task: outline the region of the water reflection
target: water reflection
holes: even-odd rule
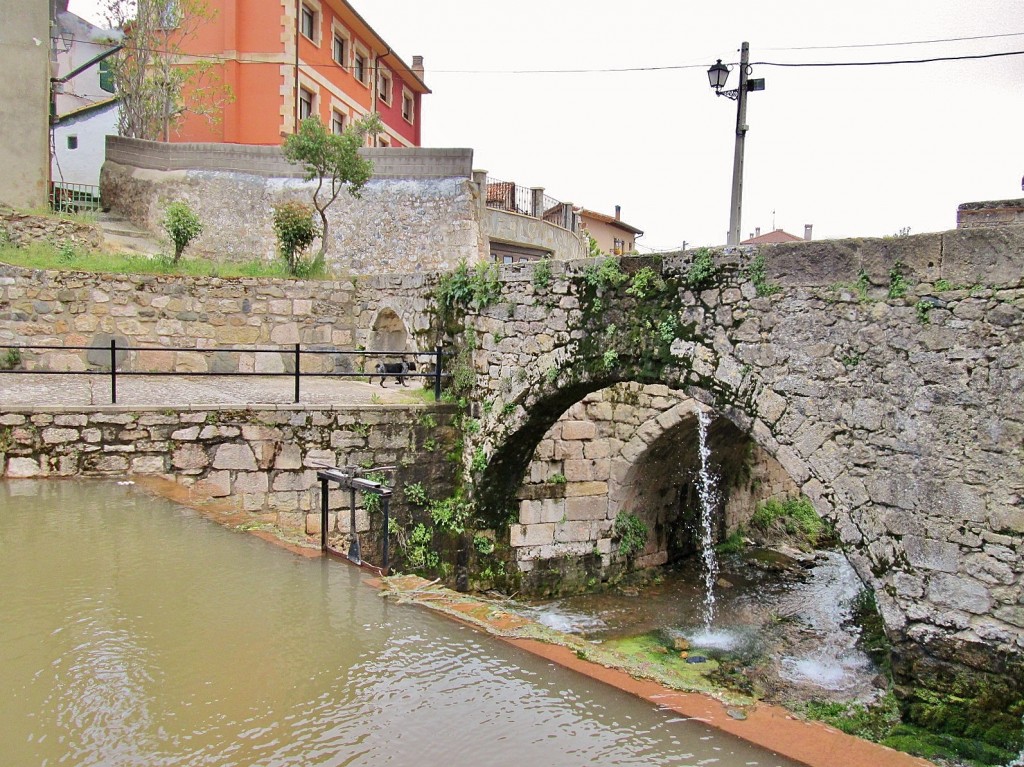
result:
[[[112,484],[20,481],[0,484],[0,578],[6,587],[0,606],[0,706],[4,765],[425,765],[695,765],[787,765],[791,763],[677,717],[414,607],[391,605],[359,582],[359,572],[340,563],[299,558],[252,537],[219,527],[192,512]]]

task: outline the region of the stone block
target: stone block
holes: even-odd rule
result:
[[[566,441],[594,439],[597,435],[596,427],[594,423],[590,421],[566,421],[561,424],[562,428],[561,438]]]
[[[139,456],[131,459],[131,472],[135,474],[161,474],[165,472],[165,460],[163,456]]]
[[[565,498],[565,517],[567,521],[594,521],[607,519],[609,513],[608,502],[606,495],[598,496],[585,496]]]
[[[281,470],[292,470],[301,468],[302,464],[302,460],[301,451],[298,445],[293,443],[286,443],[281,446],[280,452],[277,455],[274,462],[274,468]]]
[[[554,541],[555,523],[527,525],[512,525],[510,531],[510,544],[514,547],[551,545]]]
[[[269,482],[267,474],[261,471],[255,472],[238,472],[235,476],[232,487],[233,493],[240,494],[265,493],[269,491]]]
[[[247,444],[222,444],[217,446],[213,461],[213,468],[218,469],[225,469],[245,471],[254,471],[258,469],[252,449]]]
[[[958,545],[938,540],[920,537],[916,535],[906,535],[903,539],[903,544],[908,560],[913,567],[950,573],[955,573],[959,570],[960,558],[960,549]]]
[[[587,521],[568,521],[564,523],[556,524],[554,538],[555,543],[568,543],[585,542],[593,544],[591,523]]]
[[[230,471],[216,471],[209,474],[193,486],[193,493],[198,497],[225,497],[231,494]]]
[[[171,439],[177,441],[189,441],[196,440],[200,433],[200,427],[196,426],[193,426],[173,431],[170,436]]]
[[[316,484],[316,471],[307,471],[299,472],[295,471],[293,472],[280,472],[274,477],[273,484],[273,490],[275,493],[285,491],[305,491],[312,487]]]
[[[36,459],[25,457],[13,457],[7,460],[6,476],[10,478],[27,478],[39,476],[42,474],[39,463]]]
[[[87,425],[89,419],[83,414],[57,414],[54,419],[54,425],[60,427],[82,427]]]
[[[989,589],[975,580],[944,573],[933,575],[928,585],[927,594],[928,600],[937,604],[973,614],[985,614],[991,609],[992,601]]]
[[[187,444],[179,447],[172,453],[171,462],[174,468],[186,470],[202,469],[209,465],[210,461],[209,457],[205,449],[201,446],[197,444]]]
[[[206,425],[200,432],[198,438],[202,440],[229,439],[237,437],[241,434],[241,430],[237,427],[232,426],[210,425]]]
[[[41,434],[43,442],[50,444],[62,444],[77,441],[79,437],[79,433],[77,429],[69,428],[50,427],[43,430]]]

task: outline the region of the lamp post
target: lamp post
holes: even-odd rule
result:
[[[746,121],[747,92],[764,90],[764,78],[756,79],[749,78],[749,43],[743,42],[741,48],[741,55],[739,71],[740,80],[738,88],[734,90],[723,90],[729,74],[729,69],[720,59],[708,69],[709,82],[717,96],[724,96],[737,102],[737,112],[729,229],[727,241],[728,248],[738,246],[740,239],[744,151],[745,135],[748,129]]]

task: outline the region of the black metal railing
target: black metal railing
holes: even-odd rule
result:
[[[576,218],[572,204],[561,202],[543,193],[543,188],[525,187],[512,182],[499,180],[488,176],[485,182],[485,202],[487,207],[527,216],[543,220],[570,231],[576,231]]]
[[[0,358],[0,374],[65,375],[105,376],[110,380],[111,404],[117,404],[117,379],[128,376],[169,377],[288,377],[294,381],[294,403],[300,403],[301,378],[363,378],[377,376],[432,379],[435,401],[441,398],[442,379],[450,375],[443,370],[444,351],[439,345],[433,352],[411,352],[337,349],[333,348],[304,348],[299,344],[276,347],[184,347],[124,346],[111,339],[109,346],[0,345],[0,350],[7,350],[5,356]],[[184,352],[206,354],[234,353],[243,354],[277,354],[292,361],[293,369],[277,372],[255,371],[219,371],[139,370],[121,369],[127,361],[119,358],[132,352]],[[402,360],[409,357],[433,358],[434,370],[426,372],[399,367],[390,369],[319,372],[302,372],[302,357],[332,355],[361,360]],[[70,351],[92,352],[91,368],[82,370],[55,370],[25,366],[25,362],[36,362],[25,357],[25,352],[65,352]],[[106,357],[105,363],[95,362],[97,352]]]

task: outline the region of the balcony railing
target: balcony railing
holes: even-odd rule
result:
[[[527,216],[543,220],[570,231],[576,231],[577,226],[576,216],[571,203],[561,202],[545,194],[543,188],[522,186],[510,181],[503,181],[487,176],[486,181],[486,203],[487,207]]]

